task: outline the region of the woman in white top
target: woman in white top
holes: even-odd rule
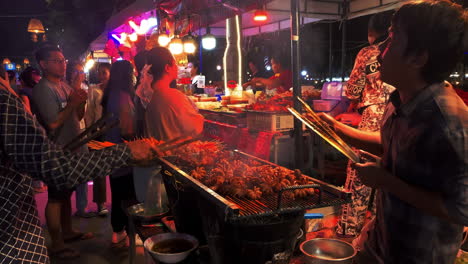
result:
[[[104,92],[108,84],[110,78],[110,74],[111,64],[107,63],[100,63],[98,69],[98,77],[100,82],[99,84],[91,85],[88,92],[88,100],[86,112],[85,117],[85,121],[86,127],[89,127],[100,119],[102,116],[103,109],[101,104]],[[100,216],[107,216],[108,212],[109,212],[105,204],[106,202],[106,177],[101,177],[93,180],[93,202],[97,204],[97,214]]]

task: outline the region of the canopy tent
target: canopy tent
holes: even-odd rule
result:
[[[281,0],[266,1],[265,9],[269,14],[269,20],[261,24],[253,21],[254,11],[261,6],[256,3],[264,1],[253,0],[235,1],[207,0],[189,1],[182,1],[183,8],[179,12],[193,15],[198,15],[203,18],[199,24],[194,24],[194,29],[201,25],[201,34],[205,34],[207,24],[211,29],[211,33],[219,37],[225,37],[225,19],[234,16],[237,12],[242,12],[242,22],[243,36],[250,36],[267,32],[274,32],[280,30],[287,29],[291,27],[290,14],[291,10],[289,1]],[[300,8],[301,24],[305,24],[315,22],[322,19],[335,20],[349,19],[380,12],[396,8],[407,0],[300,0],[299,3]],[[157,5],[165,0],[161,0],[156,3],[151,0],[137,0],[132,4],[113,15],[106,23],[106,31],[104,32],[90,44],[90,50],[102,50],[107,40],[109,32],[119,31],[119,27],[124,26],[131,17],[137,17],[155,10]],[[236,2],[242,3],[238,10],[232,10],[221,3],[226,3],[235,7]],[[343,8],[348,5],[350,8]],[[179,15],[181,18],[185,15]]]
[[[206,27],[210,27],[212,35],[225,36],[225,27],[226,19],[238,15],[242,17],[242,31],[244,36],[250,36],[265,32],[272,32],[284,29],[291,28],[291,59],[293,78],[294,107],[297,111],[302,112],[302,106],[296,98],[301,96],[300,57],[300,24],[309,23],[324,19],[331,20],[340,20],[344,22],[349,19],[396,8],[408,0],[276,0],[197,0],[158,0],[155,6],[150,0],[138,0],[109,19],[107,26],[109,32],[105,32],[91,44],[91,49],[104,47],[108,34],[121,25],[126,23],[130,17],[153,10],[162,3],[168,3],[174,13],[178,14],[180,19],[194,13],[199,15],[199,26],[202,35],[206,32]],[[295,119],[294,126],[294,149],[296,168],[302,169],[303,163],[303,131],[301,122]],[[263,3],[266,10],[270,13],[268,22],[261,25],[254,23],[252,17],[256,9],[263,8],[259,3]],[[346,23],[342,25],[342,51],[345,51]],[[342,52],[342,73],[346,53]]]

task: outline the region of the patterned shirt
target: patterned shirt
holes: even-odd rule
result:
[[[347,87],[345,93],[348,98],[352,100],[359,100],[357,107],[359,109],[372,105],[385,104],[388,99],[388,95],[395,89],[392,86],[382,82],[380,78],[379,65],[377,57],[380,53],[378,46],[378,43],[364,48],[359,52],[355,60],[355,64],[349,79],[347,83]]]
[[[463,225],[468,226],[468,188],[467,159],[468,141],[467,137],[468,117],[468,108],[451,87],[446,87],[442,84],[435,84],[426,88],[408,103],[402,105],[397,91],[392,94],[384,116],[381,133],[384,153],[382,157],[382,165],[389,172],[408,183],[428,191],[440,193],[451,218],[457,220],[458,225],[428,214],[401,200],[389,192],[379,191],[377,199],[378,206],[375,227],[369,237],[365,252],[377,259],[374,263],[392,264],[397,263],[453,264],[462,239]]]
[[[44,130],[34,118],[24,110],[21,100],[14,95],[4,90],[0,90],[0,229],[0,263],[45,263],[49,262],[43,231],[41,227],[33,194],[32,183],[32,178],[41,180],[60,189],[67,189],[96,177],[108,175],[114,168],[125,166],[130,157],[130,150],[124,145],[118,145],[101,151],[97,151],[86,154],[73,154],[66,151],[49,141]]]

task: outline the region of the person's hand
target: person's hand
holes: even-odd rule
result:
[[[77,107],[85,103],[88,97],[86,91],[82,89],[76,89],[71,92],[69,100],[69,104],[73,107]]]
[[[351,165],[356,171],[358,176],[363,184],[372,188],[381,188],[386,186],[386,181],[389,177],[388,172],[381,167],[381,158],[367,152],[360,150],[360,155],[362,162],[360,163],[355,163]]]
[[[134,165],[144,166],[151,165],[152,161],[157,157],[163,156],[162,154],[157,146],[159,142],[149,139],[141,139],[143,140],[138,140],[125,142],[129,148],[132,154],[131,163]]]
[[[351,112],[353,113],[343,113],[335,117],[336,120],[348,125],[350,125],[356,127],[360,124],[362,118],[360,114],[356,112]]]
[[[319,113],[317,114],[320,118],[321,119],[331,127],[333,128],[335,124],[337,121],[337,120],[328,114],[324,113]]]
[[[242,86],[244,89],[247,88],[247,87],[252,85],[252,82],[247,82],[242,85]]]

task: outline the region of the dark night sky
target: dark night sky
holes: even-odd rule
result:
[[[44,0],[9,0],[7,1],[0,1],[0,34],[2,37],[2,41],[0,41],[0,57],[2,58],[7,56],[12,60],[16,59],[22,61],[26,55],[31,55],[34,48],[35,48],[33,43],[30,39],[30,33],[27,32],[28,23],[30,18],[35,17],[43,20],[47,14],[47,8]]]

